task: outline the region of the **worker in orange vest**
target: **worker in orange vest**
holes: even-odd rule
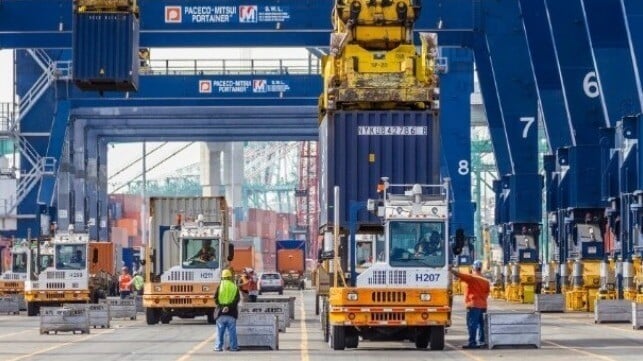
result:
[[[257,281],[256,277],[252,268],[245,268],[240,280],[240,289],[242,293],[242,298],[244,302],[256,302],[257,298]]]
[[[484,327],[484,316],[487,310],[487,301],[490,291],[490,285],[488,280],[482,276],[481,272],[482,266],[482,261],[476,260],[473,264],[473,274],[460,273],[456,268],[450,271],[463,282],[464,302],[467,308],[467,326],[469,337],[467,345],[463,345],[463,349],[476,349],[486,346]],[[480,345],[475,341],[478,334]]]
[[[127,298],[131,293],[131,291],[132,277],[130,276],[128,267],[124,266],[123,266],[121,270],[121,274],[118,279],[119,289],[120,298],[123,299]]]

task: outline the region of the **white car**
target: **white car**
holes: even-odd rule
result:
[[[265,272],[260,274],[258,284],[258,292],[260,295],[265,292],[276,292],[280,295],[284,294],[283,293],[284,285],[284,281],[280,273],[274,272]]]

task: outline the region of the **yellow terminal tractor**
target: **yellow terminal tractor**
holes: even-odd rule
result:
[[[227,205],[224,197],[180,197],[174,198],[154,197],[149,199],[151,224],[150,231],[150,240],[147,244],[147,260],[145,264],[146,279],[143,298],[147,324],[169,323],[174,316],[182,318],[193,318],[197,316],[206,316],[208,323],[214,323],[214,293],[221,279],[221,271],[228,267],[233,258],[234,250],[233,246],[228,240],[227,219]],[[178,223],[173,224],[175,217]]]
[[[28,316],[33,316],[37,315],[41,306],[58,306],[64,303],[79,303],[98,302],[98,299],[107,297],[115,286],[114,272],[115,264],[115,253],[111,242],[90,242],[88,232],[74,232],[72,225],[68,231],[57,231],[52,238],[47,237],[37,240],[34,248],[28,253],[29,259],[27,266],[28,277],[25,282],[25,298]]]
[[[445,343],[445,328],[451,324],[452,295],[450,290],[451,280],[449,269],[449,181],[436,185],[413,185],[389,184],[385,177],[382,204],[369,200],[368,209],[376,212],[381,219],[384,231],[382,252],[374,255],[373,262],[356,275],[357,264],[355,255],[356,247],[354,233],[349,244],[351,251],[350,284],[342,286],[339,282],[343,274],[339,266],[335,266],[334,287],[330,287],[328,321],[330,329],[329,342],[333,349],[356,348],[360,338],[371,340],[409,339],[415,342],[416,347],[421,349],[430,346],[434,350],[443,350]],[[461,249],[464,242],[463,232],[462,239],[458,241]]]
[[[27,277],[27,265],[29,261],[29,255],[30,249],[27,241],[23,241],[21,242],[16,242],[10,249],[10,256],[11,258],[10,269],[4,272],[0,276],[0,296],[11,296],[15,295],[24,300],[24,283]]]

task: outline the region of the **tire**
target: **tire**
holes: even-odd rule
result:
[[[325,299],[322,299],[322,304],[321,317],[322,321],[323,339],[324,342],[329,342],[330,333],[329,320],[328,307],[327,303]]]
[[[159,310],[152,308],[147,308],[145,309],[146,317],[146,323],[149,325],[154,325],[158,323],[160,315]]]
[[[315,295],[315,315],[319,315],[320,313],[320,311],[319,306],[320,308],[319,299],[319,295]]]
[[[333,350],[344,350],[346,347],[346,334],[345,330],[346,330],[344,326],[332,326],[332,331],[330,337],[330,345]]]
[[[345,342],[346,348],[357,348],[359,343],[359,335],[356,329],[352,328],[345,327]]]
[[[214,309],[213,309],[207,313],[207,323],[210,324],[214,324],[216,321],[214,317]]]
[[[431,334],[430,329],[429,327],[421,327],[423,328],[419,328],[416,332],[415,339],[415,345],[417,349],[425,349],[428,347],[429,343],[429,339]]]
[[[27,315],[30,316],[37,316],[38,314],[38,306],[36,303],[32,302],[27,302],[26,306],[27,310]]]
[[[172,319],[172,315],[166,312],[161,312],[160,316],[160,320],[162,324],[169,324]]]
[[[430,331],[430,346],[431,350],[444,350],[445,344],[445,330],[444,326],[433,326]]]

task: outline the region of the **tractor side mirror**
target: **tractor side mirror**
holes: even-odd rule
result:
[[[453,246],[453,251],[455,255],[460,255],[462,252],[466,239],[464,234],[464,230],[462,228],[458,228],[456,231],[455,238],[455,242]]]
[[[234,245],[232,244],[228,244],[228,254],[227,259],[229,262],[233,261],[234,257]]]

